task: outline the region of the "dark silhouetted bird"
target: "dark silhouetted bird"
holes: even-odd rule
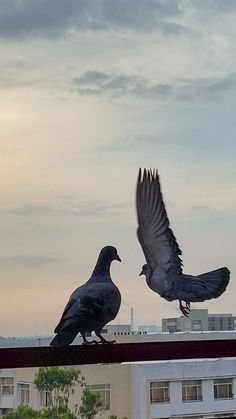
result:
[[[138,223],[138,227],[137,234],[145,256],[147,264],[143,266],[140,275],[145,274],[147,285],[162,297],[168,301],[179,300],[180,311],[186,316],[190,313],[190,302],[200,302],[218,297],[225,291],[229,281],[230,273],[228,269],[224,267],[196,276],[189,275],[182,272],[182,260],[180,259],[181,251],[174,235],[169,226],[169,222],[162,196],[158,174],[157,170],[140,169],[138,177],[136,196],[136,200]],[[182,302],[186,302],[184,306]]]
[[[99,337],[101,343],[109,343],[101,334],[103,327],[117,316],[121,302],[121,296],[119,290],[113,282],[110,275],[110,266],[113,260],[121,261],[119,256],[115,247],[111,246],[105,246],[100,252],[96,265],[90,278],[87,282],[75,290],[72,294],[65,308],[60,321],[55,330],[56,335],[50,344],[52,346],[66,346],[71,343],[79,332],[83,339],[83,344],[98,343],[97,341],[89,342],[86,338],[86,334],[94,331],[97,337]]]

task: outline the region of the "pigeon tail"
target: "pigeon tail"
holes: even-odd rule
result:
[[[226,289],[229,282],[230,276],[230,271],[225,267],[216,270],[199,275],[198,276],[182,275],[176,279],[171,288],[162,296],[170,301],[177,299],[190,303],[191,302],[201,302],[215,298],[219,297]]]
[[[197,280],[199,277],[199,279],[204,281],[211,296],[208,298],[216,298],[220,296],[226,289],[229,282],[230,276],[230,272],[227,267],[223,267],[216,270],[200,275],[197,276]]]
[[[71,343],[72,343],[78,333],[78,331],[77,331],[73,333],[71,332],[59,332],[53,339],[50,343],[50,346],[56,346],[58,347],[63,346],[67,346]]]

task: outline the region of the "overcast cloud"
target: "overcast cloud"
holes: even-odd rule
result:
[[[236,74],[234,73],[223,77],[192,80],[178,80],[174,81],[173,85],[161,83],[159,84],[154,84],[149,80],[139,75],[107,74],[97,71],[88,71],[80,77],[73,78],[73,83],[77,88],[78,92],[82,95],[109,95],[113,97],[126,96],[131,96],[145,98],[150,98],[160,100],[166,100],[170,98],[181,101],[204,100],[211,100],[220,99],[226,93],[235,89],[236,85]]]
[[[158,23],[162,32],[175,32],[181,27],[173,22],[168,22],[168,18],[172,18],[179,15],[180,11],[176,0],[148,0],[147,3],[140,0],[132,0],[128,1],[122,0],[67,0],[66,2],[62,0],[43,0],[39,2],[35,0],[23,0],[19,2],[18,0],[0,0],[0,6],[1,10],[0,17],[0,35],[4,38],[23,38],[32,36],[49,37],[63,36],[71,32],[120,30],[151,31]]]

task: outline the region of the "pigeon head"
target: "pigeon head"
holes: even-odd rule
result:
[[[144,275],[145,275],[146,279],[150,279],[149,278],[151,275],[151,271],[148,265],[146,264],[142,266],[142,269],[139,275],[139,276]]]
[[[103,248],[102,249],[100,253],[99,257],[101,260],[108,261],[112,262],[113,260],[117,260],[121,262],[121,260],[117,252],[117,249],[115,247],[111,246],[107,246]]]
[[[119,256],[115,247],[111,246],[106,246],[104,247],[103,247],[99,255],[99,259],[105,260],[109,260],[111,263],[114,260],[119,260],[117,261],[121,262],[121,260]]]
[[[101,249],[94,271],[94,273],[109,272],[110,266],[113,260],[116,260],[121,262],[121,260],[117,252],[117,250],[115,247],[111,246],[107,246]]]

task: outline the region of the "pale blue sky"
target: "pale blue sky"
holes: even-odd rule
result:
[[[1,278],[0,335],[51,334],[73,289],[89,278],[101,246],[109,244],[116,246],[124,263],[112,265],[112,276],[122,293],[124,301],[117,322],[129,322],[129,309],[133,305],[136,324],[161,323],[161,318],[178,314],[177,303],[168,303],[152,292],[138,275],[144,259],[136,234],[136,217],[134,200],[138,167],[157,167],[160,172],[164,196],[172,227],[182,250],[185,272],[196,274],[227,265],[232,272],[230,286],[220,299],[193,306],[208,307],[210,312],[235,312],[236,170],[235,166],[236,44],[236,2],[216,0],[99,0],[42,0],[0,0],[0,107],[1,144],[0,175],[2,192],[0,226],[2,241],[0,261]]]

